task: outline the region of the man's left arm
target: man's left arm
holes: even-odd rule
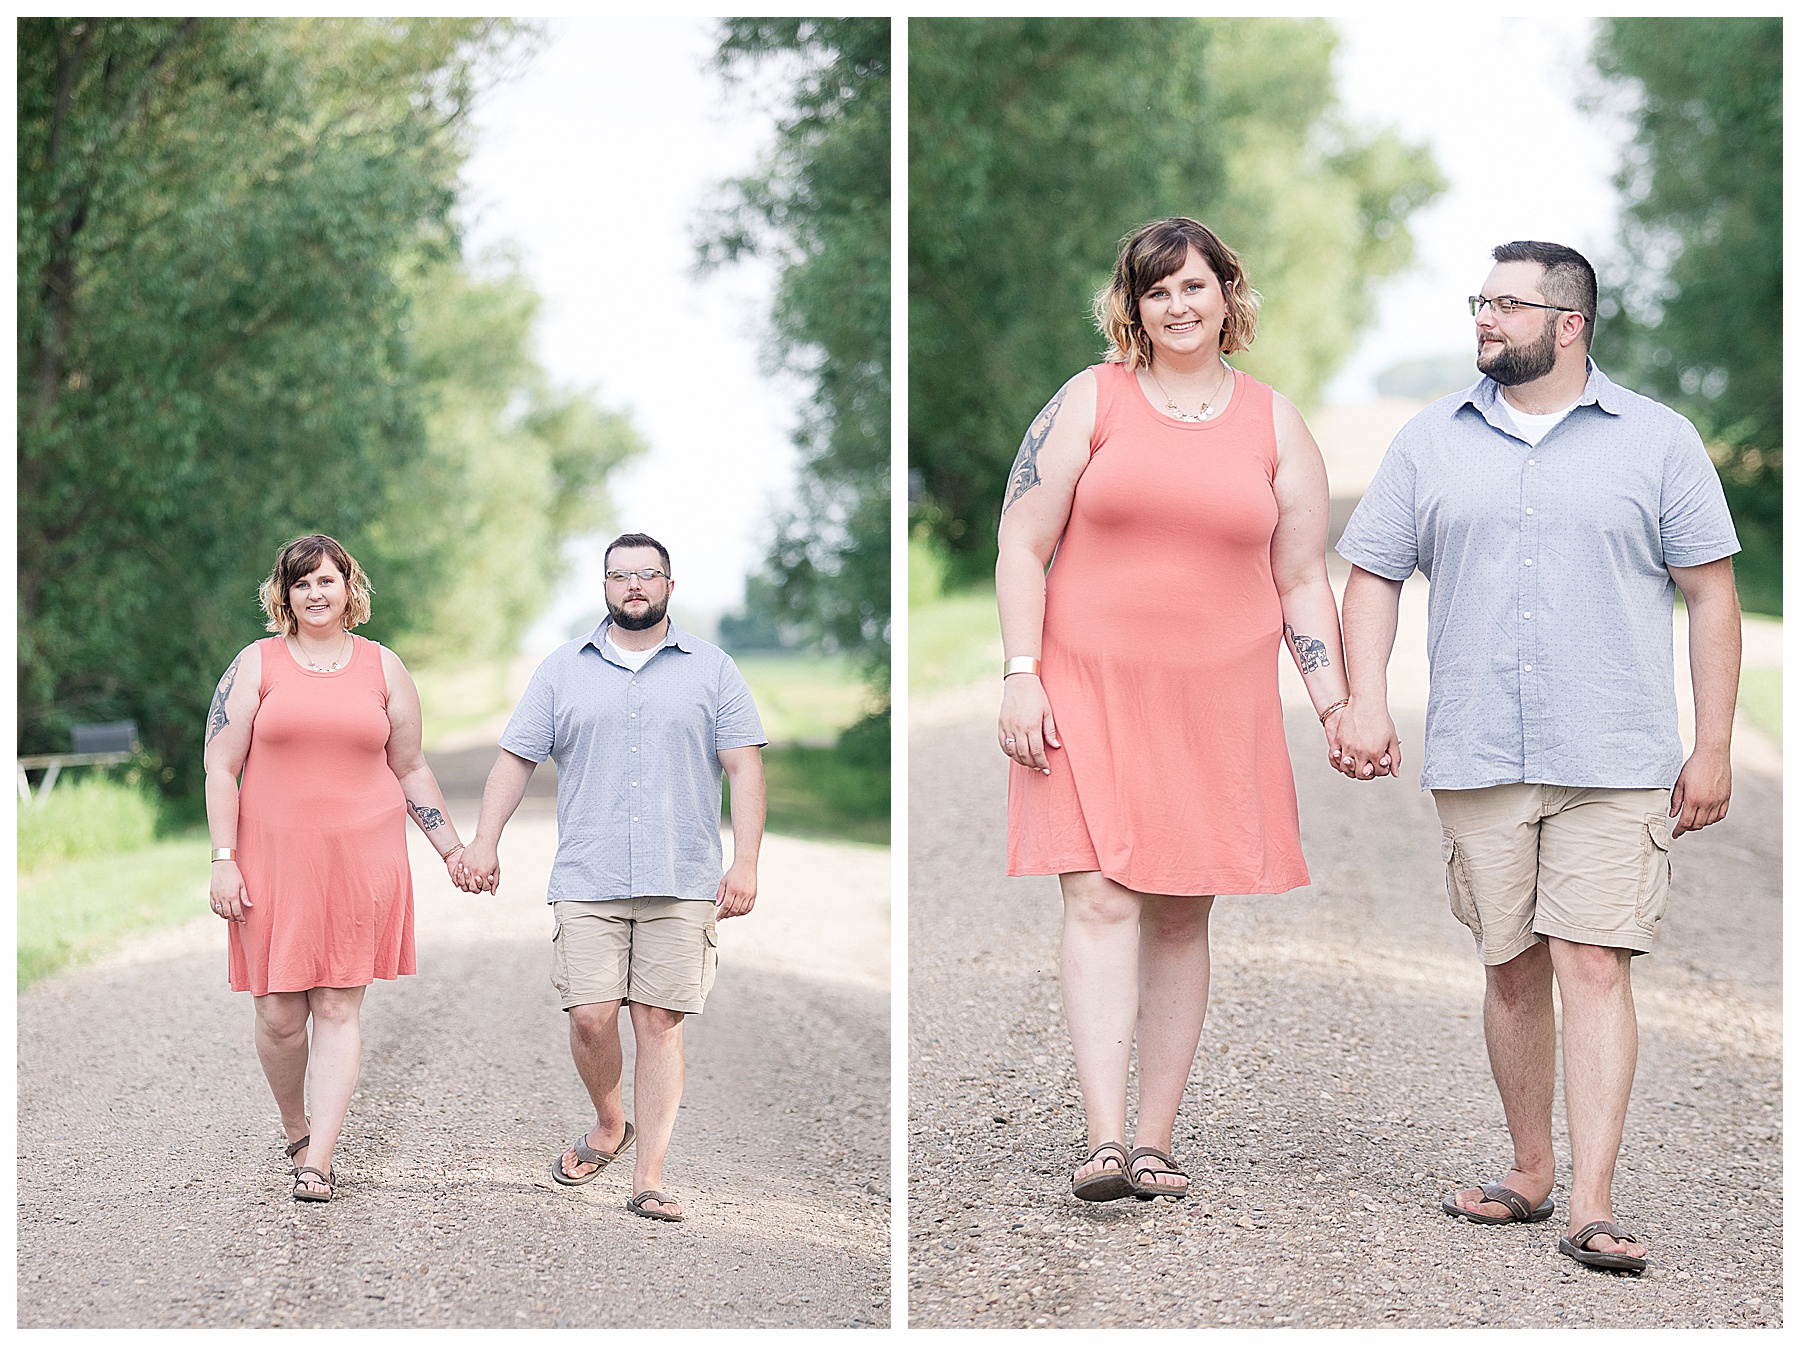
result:
[[[1683,766],[1672,793],[1670,814],[1677,819],[1672,835],[1703,828],[1726,817],[1731,790],[1731,735],[1740,672],[1742,639],[1741,616],[1730,557],[1694,566],[1667,568],[1683,597],[1688,611],[1688,643],[1695,716],[1695,748]]]
[[[748,914],[755,903],[757,892],[756,869],[766,818],[766,787],[759,745],[717,750],[717,756],[730,786],[730,813],[733,842],[732,862],[720,883],[716,899],[719,919]]]

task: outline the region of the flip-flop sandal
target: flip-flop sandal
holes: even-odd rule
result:
[[[1443,1199],[1440,1205],[1445,1213],[1455,1217],[1465,1218],[1474,1223],[1486,1225],[1502,1225],[1514,1223],[1535,1223],[1548,1219],[1555,1210],[1555,1202],[1548,1195],[1542,1204],[1534,1209],[1523,1196],[1500,1184],[1485,1184],[1480,1189],[1485,1201],[1496,1202],[1506,1206],[1510,1214],[1499,1216],[1468,1210],[1459,1206],[1455,1199],[1461,1192],[1453,1193]]]
[[[300,1150],[307,1147],[310,1141],[310,1133],[299,1140],[292,1143],[285,1147],[286,1156],[291,1162]]]
[[[1129,1155],[1122,1144],[1115,1142],[1105,1142],[1093,1149],[1078,1167],[1084,1166],[1109,1151],[1119,1155],[1117,1168],[1109,1169],[1105,1168],[1080,1180],[1071,1179],[1073,1195],[1078,1199],[1090,1202],[1102,1202],[1116,1200],[1131,1195],[1133,1191],[1126,1167],[1129,1162]]]
[[[295,1186],[292,1194],[295,1201],[326,1203],[331,1202],[335,1189],[335,1165],[329,1174],[308,1166],[303,1166],[295,1170],[294,1177]],[[303,1175],[312,1175],[328,1189],[322,1193],[311,1191],[301,1185],[305,1180]]]
[[[685,1213],[677,1213],[659,1209],[651,1209],[643,1203],[652,1201],[662,1204],[672,1204],[672,1199],[657,1190],[649,1190],[636,1194],[627,1201],[626,1208],[633,1214],[649,1219],[670,1222],[685,1222],[686,1218]]]
[[[1153,1200],[1158,1197],[1183,1198],[1187,1195],[1189,1184],[1176,1185],[1156,1182],[1143,1182],[1140,1175],[1144,1173],[1154,1176],[1166,1174],[1188,1176],[1170,1155],[1151,1147],[1139,1147],[1130,1152],[1127,1165],[1132,1194],[1140,1200]],[[1139,1166],[1140,1157],[1158,1160],[1158,1167]]]
[[[552,1177],[561,1185],[582,1185],[593,1180],[632,1145],[636,1131],[629,1120],[624,1125],[623,1137],[615,1151],[609,1153],[596,1151],[587,1145],[584,1132],[560,1152],[550,1166]],[[563,1171],[563,1156],[570,1150],[574,1151],[578,1164],[592,1164],[599,1165],[593,1171],[581,1176],[570,1176]]]
[[[1559,1252],[1585,1265],[1608,1269],[1642,1272],[1647,1266],[1648,1258],[1615,1251],[1603,1252],[1590,1251],[1587,1246],[1595,1235],[1603,1234],[1621,1242],[1643,1243],[1641,1239],[1611,1221],[1594,1221],[1582,1227],[1571,1237],[1564,1237],[1559,1240]]]

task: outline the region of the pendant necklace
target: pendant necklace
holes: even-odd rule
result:
[[[1224,372],[1207,399],[1203,400],[1199,412],[1191,414],[1180,409],[1156,376],[1152,367],[1146,365],[1146,371],[1164,397],[1168,414],[1177,419],[1187,422],[1198,422],[1208,420],[1215,414],[1212,408],[1212,398],[1216,397],[1225,385],[1225,374],[1229,374],[1229,368],[1221,362]]]
[[[337,671],[348,653],[348,649],[344,650],[338,658],[334,659],[328,668],[322,668],[309,657],[296,632],[294,639],[295,645],[301,657],[310,668],[319,672],[328,672]],[[346,630],[347,643],[353,645],[354,638]]]

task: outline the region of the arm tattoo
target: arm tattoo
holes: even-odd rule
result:
[[[1296,633],[1292,626],[1284,623],[1284,632],[1291,645],[1302,674],[1307,674],[1330,665],[1324,642],[1314,637]]]
[[[226,702],[234,686],[241,654],[225,672],[216,691],[209,711],[207,732],[205,742],[208,746],[229,721],[226,709]]]
[[[1037,469],[1037,456],[1053,425],[1066,391],[1066,384],[1039,413],[1026,433],[1012,467],[1003,514],[1026,493],[1042,481]]]
[[[444,825],[446,820],[440,810],[408,800],[408,806],[424,831],[428,832]]]

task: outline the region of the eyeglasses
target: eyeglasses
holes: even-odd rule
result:
[[[1489,298],[1478,296],[1468,296],[1468,304],[1471,315],[1479,317],[1482,307],[1491,305],[1500,315],[1511,315],[1521,308],[1532,308],[1563,312],[1581,312],[1581,310],[1526,301],[1508,295]]]
[[[605,578],[607,582],[616,583],[622,583],[631,578],[637,578],[646,582],[660,578],[667,578],[666,572],[657,568],[645,568],[640,570],[630,571],[609,570],[605,572]]]

